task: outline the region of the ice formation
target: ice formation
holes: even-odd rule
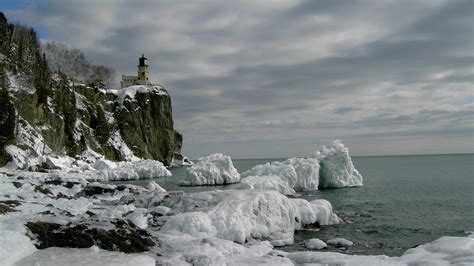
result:
[[[152,160],[140,160],[142,161],[128,162],[121,162],[115,163],[114,167],[106,168],[101,168],[97,176],[97,180],[122,180],[145,179],[154,178],[158,177],[167,176],[171,176],[171,173],[161,162]],[[112,161],[112,165],[114,164]]]
[[[328,240],[326,243],[330,245],[337,246],[342,246],[346,247],[354,245],[353,244],[353,242],[343,238],[335,238]]]
[[[287,180],[275,175],[265,175],[261,176],[248,176],[241,179],[241,189],[250,189],[271,190],[275,190],[285,195],[290,195],[295,193],[294,189],[290,186]]]
[[[173,231],[183,232],[195,236],[216,237],[242,243],[252,239],[270,239],[273,245],[282,245],[292,243],[294,231],[303,227],[304,225],[318,223],[322,225],[339,223],[339,218],[333,213],[331,204],[324,200],[307,201],[302,199],[290,199],[275,191],[237,190],[239,191],[219,191],[183,194],[175,198],[171,197],[164,200],[163,204],[180,213],[170,217],[161,230],[162,232]]]
[[[319,180],[319,171],[320,167],[318,161],[313,158],[291,158],[281,162],[277,161],[255,166],[241,174],[244,178],[253,177],[248,181],[249,187],[253,187],[271,189],[277,188],[287,192],[289,190],[284,187],[286,182],[290,189],[298,191],[315,190],[318,188]],[[273,176],[270,181],[265,180],[265,178],[254,178],[258,176]],[[281,181],[275,180],[275,176],[281,179]]]
[[[236,183],[240,181],[241,177],[233,165],[232,161],[230,157],[219,153],[215,153],[199,159],[199,161],[187,169],[186,178],[180,185],[192,186],[205,185],[212,185],[227,184]]]
[[[327,244],[323,241],[319,239],[315,238],[308,240],[305,244],[305,246],[309,249],[322,249],[327,247]]]
[[[321,166],[320,173],[319,188],[337,188],[342,187],[363,186],[363,178],[355,168],[349,155],[349,149],[343,145],[340,140],[335,140],[329,147],[323,146],[321,151],[316,152],[315,157],[319,161]]]
[[[369,265],[456,265],[474,265],[474,234],[467,237],[452,237],[448,236],[442,237],[432,242],[408,250],[400,257],[390,257],[382,255],[378,256],[366,255],[351,255],[332,252],[297,252],[289,253],[286,257],[290,259],[296,264],[338,265],[358,265],[362,266]]]

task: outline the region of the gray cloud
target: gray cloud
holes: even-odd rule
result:
[[[474,5],[472,1],[302,1],[295,0],[226,2],[209,0],[197,2],[181,1],[166,2],[148,1],[71,1],[46,0],[19,10],[6,10],[7,15],[21,22],[46,28],[49,34],[45,39],[60,41],[82,50],[96,63],[114,66],[118,73],[134,73],[137,55],[145,53],[149,59],[154,78],[166,87],[172,96],[176,125],[185,135],[185,151],[194,158],[217,150],[240,157],[308,155],[321,145],[335,138],[342,138],[356,154],[372,154],[466,152],[474,152],[473,119]]]

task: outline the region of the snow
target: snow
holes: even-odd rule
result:
[[[140,208],[139,209],[135,209],[133,212],[128,215],[127,214],[127,219],[133,223],[133,224],[139,228],[144,229],[146,229],[148,226],[148,218],[146,214],[146,209]]]
[[[396,258],[394,258],[382,255],[380,256],[369,256],[349,255],[340,253],[332,252],[318,252],[304,251],[302,252],[293,252],[287,255],[287,258],[291,259],[295,264],[300,265],[347,265],[356,266],[379,265],[398,265],[405,265]]]
[[[333,246],[341,246],[346,247],[354,245],[352,244],[354,243],[346,239],[342,238],[335,238],[328,240],[326,243]]]
[[[100,249],[96,246],[92,246],[91,248],[76,249],[68,248],[59,248],[55,247],[39,250],[29,256],[22,259],[15,264],[16,266],[45,265],[77,265],[100,266],[122,266],[133,265],[148,266],[146,265],[155,266],[155,260],[150,256],[143,254],[126,254],[122,252],[118,252],[108,251]]]
[[[108,143],[118,151],[119,151],[122,157],[126,161],[138,161],[141,159],[136,156],[135,156],[131,150],[124,141],[118,131],[114,131],[109,138]]]
[[[317,190],[319,182],[319,165],[318,160],[311,158],[291,158],[281,162],[277,161],[256,166],[242,173],[243,179],[250,177],[255,177],[245,183],[255,184],[253,185],[259,187],[264,187],[268,189],[272,189],[278,188],[278,190],[282,189],[285,193],[284,194],[292,194],[290,193],[286,193],[292,190],[300,191]],[[274,176],[278,177],[282,180],[280,182],[273,177],[268,180],[264,182],[264,178],[256,179],[255,176]],[[283,187],[287,186],[284,182],[288,183],[289,189]]]
[[[408,250],[400,257],[396,257],[365,255],[350,255],[333,252],[295,252],[287,254],[287,258],[291,259],[294,263],[299,264],[334,265],[422,265],[474,265],[474,235],[464,237],[458,237],[444,236],[432,242]]]
[[[327,244],[321,240],[317,238],[313,238],[306,242],[305,245],[308,249],[322,249],[327,247]]]
[[[15,75],[10,71],[5,71],[6,75],[6,86],[5,86],[9,91],[16,92],[25,92],[29,94],[32,94],[36,92],[36,90],[27,79],[24,75]]]
[[[130,180],[147,179],[166,176],[171,176],[171,173],[161,162],[152,160],[140,160],[142,161],[126,162],[120,162],[116,163],[116,167],[108,169],[101,170],[99,175],[97,175],[97,179],[102,181],[113,180]]]
[[[36,251],[36,249],[31,240],[24,234],[26,230],[20,225],[14,223],[10,224],[5,223],[2,218],[0,221],[0,240],[2,244],[0,244],[0,257],[2,261],[2,265],[12,265],[16,261],[22,258],[31,254]]]
[[[285,195],[290,195],[295,193],[294,189],[289,185],[287,180],[283,179],[278,176],[274,175],[265,175],[261,176],[248,176],[241,179],[241,189],[249,189],[272,190],[276,190]]]
[[[270,255],[273,247],[268,241],[264,241],[247,245],[242,245],[228,240],[211,237],[195,237],[177,232],[172,233],[158,235],[163,246],[162,254],[166,254],[158,259],[158,265],[240,265],[293,265],[289,259]]]
[[[189,193],[164,199],[163,204],[178,213],[169,218],[161,229],[162,232],[173,231],[183,232],[196,237],[215,237],[241,243],[254,239],[269,239],[275,245],[289,244],[293,242],[294,231],[300,229],[305,225],[316,223],[323,225],[339,223],[339,218],[333,213],[331,204],[324,200],[316,200],[311,202],[301,199],[290,199],[276,191],[236,190],[238,191],[229,190],[225,191],[218,191],[194,193]]]
[[[185,180],[181,181],[181,185],[189,186],[208,185],[212,185],[227,184],[236,183],[240,181],[241,177],[233,165],[232,161],[230,157],[220,153],[215,153],[199,159],[199,161],[187,169],[186,176]]]
[[[450,264],[465,265],[474,265],[474,233],[467,237],[458,237],[444,236],[432,242],[408,250],[402,255],[401,260],[408,265],[446,265]]]
[[[321,166],[319,187],[324,188],[335,188],[344,187],[363,186],[363,178],[355,168],[349,154],[349,149],[343,145],[340,140],[335,140],[329,147],[323,146],[321,151],[316,152],[315,158],[319,160]]]
[[[109,92],[115,94],[117,97],[116,102],[120,103],[118,104],[123,104],[127,97],[131,99],[135,99],[136,93],[146,93],[151,92],[155,94],[164,95],[168,95],[168,94],[161,86],[157,85],[136,85],[128,87],[121,89],[113,90],[109,90]]]

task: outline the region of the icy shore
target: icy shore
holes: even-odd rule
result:
[[[311,201],[295,198],[289,198],[275,190],[246,190],[214,191],[190,193],[166,191],[156,182],[152,181],[145,187],[130,185],[113,185],[90,181],[75,174],[61,175],[54,173],[35,173],[19,171],[8,176],[0,173],[0,241],[10,244],[0,246],[0,254],[5,265],[31,265],[32,261],[44,265],[67,265],[86,262],[92,265],[128,265],[132,264],[149,265],[159,264],[176,265],[198,264],[203,265],[253,265],[257,264],[288,265],[309,263],[330,264],[370,265],[375,264],[384,265],[449,264],[467,265],[474,261],[474,235],[466,237],[443,237],[433,242],[408,250],[400,257],[350,255],[333,252],[281,252],[276,247],[293,243],[294,231],[307,227],[316,227],[340,223],[329,202],[321,199]],[[324,242],[314,239],[306,244],[308,249],[325,248]],[[348,240],[334,239],[326,242],[335,245],[349,243]]]

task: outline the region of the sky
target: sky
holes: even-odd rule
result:
[[[387,1],[251,0],[230,1],[216,0],[188,1],[175,0],[171,1],[13,0],[0,0],[0,8],[9,20],[36,27],[43,42],[56,41],[81,50],[94,63],[116,68],[117,82],[121,74],[135,74],[138,58],[143,53],[148,59],[151,80],[164,86],[172,97],[175,126],[184,136],[184,152],[193,159],[219,151],[235,158],[268,158],[311,155],[322,146],[340,138],[354,156],[372,155],[466,153],[474,153],[474,0]]]

